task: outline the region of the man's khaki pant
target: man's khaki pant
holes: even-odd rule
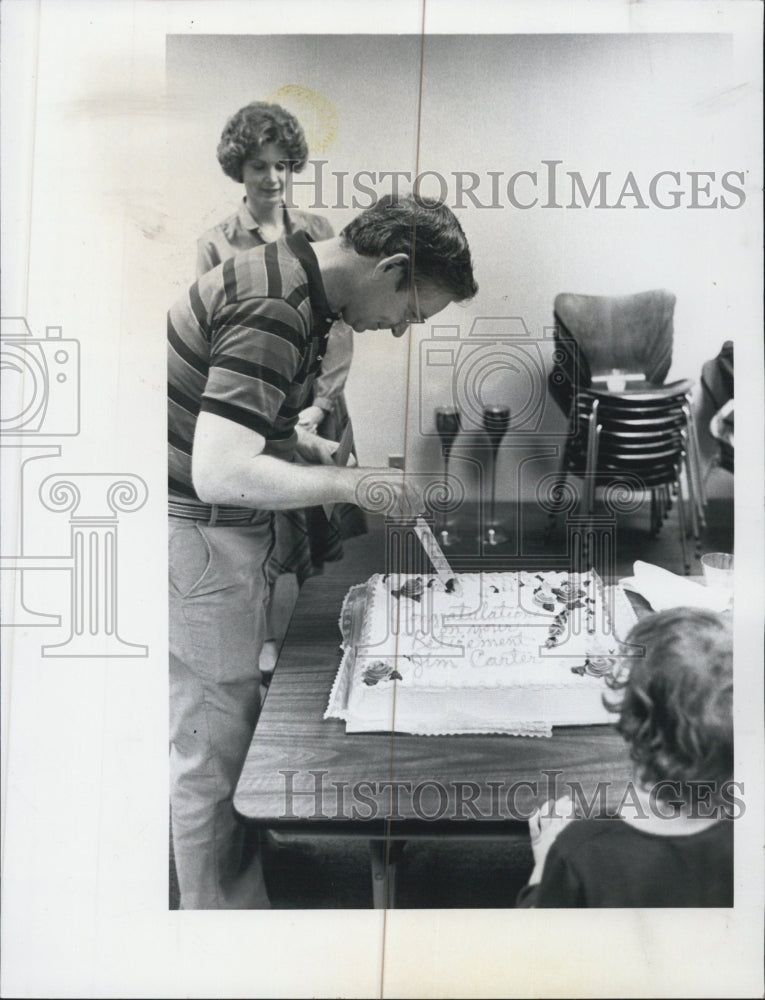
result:
[[[214,526],[198,521],[170,517],[169,542],[170,590],[169,620],[170,644],[170,793],[174,852],[183,909],[264,908],[269,906],[258,852],[245,856],[244,828],[233,811],[232,797],[253,735],[260,707],[260,672],[258,664],[264,638],[265,612],[268,589],[265,571],[272,545],[272,515],[266,512],[254,514],[254,523],[232,526]]]

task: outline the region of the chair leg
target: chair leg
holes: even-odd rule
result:
[[[697,531],[703,530],[706,526],[704,511],[704,505],[701,500],[700,483],[700,479],[696,462],[690,451],[686,456],[685,465],[685,471],[692,503],[692,507],[694,514],[694,525]]]
[[[597,424],[598,408],[597,399],[593,404],[589,419],[587,446],[585,466],[585,481],[583,491],[585,510],[590,517],[593,513],[595,489],[594,479],[597,469],[598,447],[601,427]]]
[[[690,563],[687,552],[686,529],[684,502],[681,490],[678,483],[677,501],[678,517],[682,554],[685,575],[690,575]]]
[[[588,481],[589,485],[588,508],[588,515],[592,517],[595,507],[595,496],[599,454],[599,442],[602,427],[598,425],[595,430],[591,454],[589,460],[589,472]]]
[[[695,423],[691,421],[691,438],[693,450],[693,456],[694,472],[698,487],[698,494],[701,507],[701,518],[702,526],[705,527],[705,520],[704,511],[708,502],[705,487],[701,477],[700,462],[700,451]]]
[[[650,522],[649,537],[654,538],[658,536],[662,520],[661,491],[661,487],[657,487],[650,490],[650,500],[651,504],[650,511]]]
[[[683,407],[686,421],[687,455],[687,474],[698,521],[702,528],[706,527],[705,515],[704,511],[707,503],[704,487],[701,476],[700,468],[698,440],[694,421],[691,412],[689,403]]]
[[[592,521],[595,504],[596,479],[598,464],[599,442],[602,428],[597,423],[597,400],[593,405],[593,410],[591,417],[590,435],[588,441],[588,450],[586,470],[586,480],[585,487],[587,520],[586,524],[584,557],[585,563],[584,570],[588,571],[591,567],[591,560],[590,543],[592,528]]]
[[[686,455],[681,465],[680,474],[685,483],[689,500],[690,518],[691,531],[694,541],[694,554],[696,559],[701,559],[701,546],[700,537],[701,525],[696,498],[693,487],[693,475],[689,468],[688,456]]]
[[[658,487],[651,491],[656,496],[656,520],[657,518],[656,533],[658,534],[664,519],[665,499],[663,489],[662,487]]]
[[[569,446],[567,442],[564,448],[561,464],[557,481],[551,486],[550,495],[554,498],[556,492],[559,487],[564,489],[568,479],[569,451]],[[550,544],[555,531],[557,516],[551,502],[551,508],[548,514],[547,523],[543,536],[543,544],[546,546]]]
[[[670,484],[662,487],[664,494],[665,501],[664,506],[664,520],[667,520],[671,511],[673,503],[673,496]]]

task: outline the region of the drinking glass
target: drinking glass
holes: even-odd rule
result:
[[[501,442],[507,432],[510,422],[510,410],[508,406],[494,405],[486,405],[483,410],[483,425],[490,441],[492,457],[490,482],[491,486],[489,516],[488,526],[483,540],[485,545],[494,546],[507,541],[507,536],[498,526],[495,514],[497,454]]]
[[[733,601],[734,581],[734,555],[727,553],[716,552],[701,555],[701,563],[706,585],[727,592],[729,596],[729,604]]]
[[[449,496],[448,475],[448,466],[450,454],[455,440],[461,428],[461,419],[459,410],[455,407],[442,406],[435,409],[436,428],[441,441],[441,447],[444,464],[444,497]],[[449,547],[459,541],[459,536],[449,529],[449,523],[446,511],[444,511],[439,534],[439,541],[443,547]]]

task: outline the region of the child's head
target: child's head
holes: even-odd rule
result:
[[[611,707],[621,715],[617,727],[627,742],[641,782],[649,787],[660,782],[672,782],[674,786],[656,790],[659,798],[689,801],[693,796],[687,782],[697,781],[714,784],[718,794],[722,784],[731,779],[733,762],[732,687],[732,635],[729,625],[717,614],[694,608],[677,608],[641,618],[629,633],[623,674],[611,680],[611,686],[621,694],[619,702]]]

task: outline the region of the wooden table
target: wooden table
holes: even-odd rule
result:
[[[532,809],[544,800],[573,792],[613,807],[621,800],[632,771],[622,738],[609,726],[556,727],[551,738],[529,738],[494,735],[422,736],[395,734],[346,734],[344,722],[323,717],[340,659],[338,617],[346,590],[383,568],[383,536],[378,530],[353,543],[362,546],[361,557],[329,567],[325,575],[309,579],[302,588],[234,797],[235,808],[244,819],[265,828],[296,834],[362,837],[370,841],[375,906],[393,905],[396,861],[405,840],[416,837],[500,838],[527,833],[527,819]]]

